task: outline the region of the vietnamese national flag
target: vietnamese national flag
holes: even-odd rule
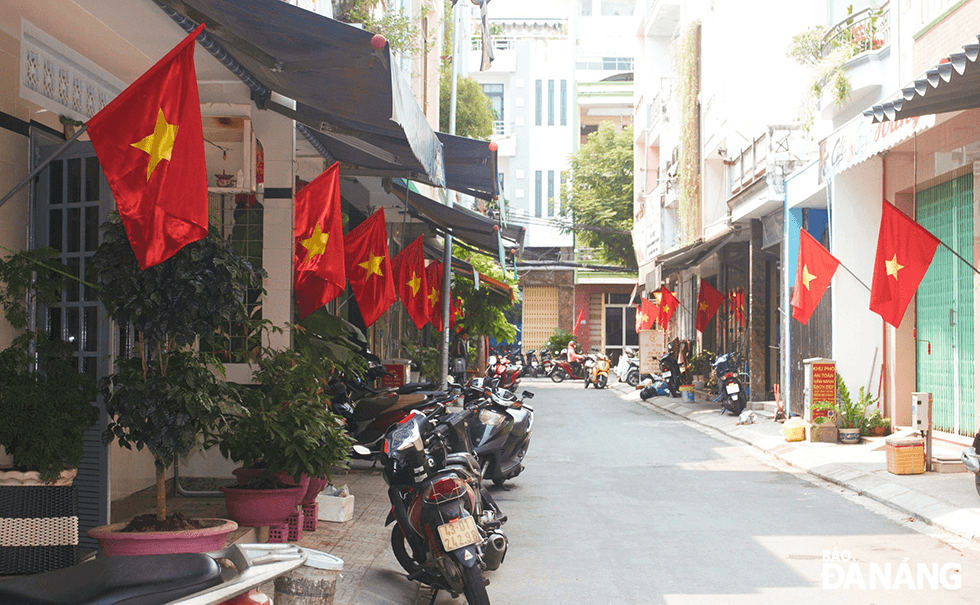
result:
[[[294,213],[294,289],[298,315],[303,318],[344,292],[346,285],[345,268],[345,256],[339,183],[339,162],[332,165],[296,194]]]
[[[144,270],[167,259],[187,244],[204,238],[208,232],[208,196],[202,121],[194,61],[194,40],[204,28],[202,24],[86,123],[87,132],[113,194],[122,222],[140,267]]]
[[[838,259],[833,256],[814,238],[806,231],[801,228],[797,272],[791,304],[793,309],[792,316],[805,325],[816,308],[840,263]]]
[[[395,284],[396,292],[417,329],[421,330],[430,321],[429,316],[428,293],[423,245],[423,236],[419,235],[412,243],[407,246],[391,260]]]
[[[583,322],[584,320],[585,306],[580,311],[574,325],[573,330],[573,336],[577,336],[577,331]]]
[[[895,327],[899,326],[909,303],[930,265],[940,240],[884,199],[870,297],[869,309],[878,314],[887,322]]]
[[[703,279],[701,278],[698,296],[698,304],[695,329],[700,332],[704,332],[708,324],[716,313],[719,307],[725,299],[724,295],[722,294]]]
[[[348,233],[344,239],[346,272],[347,278],[361,314],[366,326],[371,326],[397,299],[388,251],[384,209],[381,208]]]
[[[663,285],[660,290],[660,310],[658,322],[664,329],[668,328],[670,319],[679,304],[678,299]]]
[[[645,297],[641,299],[641,303],[637,310],[635,326],[637,332],[653,329],[656,324],[659,312],[659,308]]]
[[[443,328],[441,296],[443,283],[443,276],[442,263],[434,260],[426,267],[427,279],[429,312],[429,317],[433,326],[438,332],[442,332]]]

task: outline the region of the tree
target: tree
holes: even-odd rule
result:
[[[475,290],[472,278],[457,275],[454,280],[452,293],[462,299],[463,318],[459,322],[471,334],[489,336],[500,342],[512,342],[516,335],[516,327],[505,318],[505,311],[514,305],[514,300],[507,300],[484,285],[479,290]],[[481,273],[517,289],[517,283],[492,258],[476,253],[471,253],[466,259]]]
[[[480,85],[471,78],[458,77],[457,89],[456,135],[475,139],[488,140],[493,132],[493,123],[495,116],[491,101],[483,91]],[[444,63],[441,69],[440,86],[440,131],[449,133],[451,83],[451,64]]]
[[[564,231],[575,231],[580,245],[596,249],[606,262],[632,269],[637,268],[630,231],[633,225],[633,127],[629,126],[621,130],[611,123],[601,123],[599,130],[589,135],[587,141],[570,159],[570,170],[565,171],[565,181],[561,188],[562,201],[561,210],[562,217],[571,218],[573,224],[564,226]],[[593,230],[577,229],[579,225],[597,228]]]

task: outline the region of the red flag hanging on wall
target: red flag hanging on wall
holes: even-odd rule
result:
[[[397,299],[388,251],[384,209],[381,208],[347,234],[344,240],[347,278],[361,314],[366,326],[372,325]]]
[[[584,319],[585,307],[582,307],[578,315],[573,328],[573,336],[578,337],[577,333],[578,329],[583,325]]]
[[[294,289],[298,315],[303,318],[344,292],[346,284],[345,271],[345,258],[339,182],[339,163],[335,163],[297,193],[294,212]]]
[[[426,267],[427,278],[429,313],[429,317],[432,324],[435,329],[440,332],[443,330],[442,311],[442,306],[441,302],[443,279],[442,263],[434,260]]]
[[[840,263],[814,238],[806,230],[801,229],[797,271],[791,305],[793,309],[792,316],[805,325],[812,315],[825,291],[831,282],[833,276]]]
[[[659,308],[646,298],[643,298],[637,309],[637,313],[635,323],[636,332],[653,329],[656,325],[659,312]]]
[[[667,329],[669,325],[669,322],[679,303],[678,299],[663,285],[660,290],[660,309],[658,322],[662,328]]]
[[[186,244],[205,238],[208,232],[208,197],[202,121],[194,61],[194,40],[204,27],[203,23],[166,55],[87,122],[87,132],[113,194],[124,228],[142,270],[168,259]]]
[[[397,293],[416,328],[421,330],[429,321],[428,293],[423,245],[423,236],[420,235],[391,260]]]
[[[882,211],[869,305],[870,310],[878,314],[887,322],[896,327],[900,325],[906,309],[930,265],[940,241],[927,230],[883,199]]]
[[[701,278],[698,296],[698,304],[696,320],[696,330],[700,332],[704,332],[708,324],[716,313],[720,305],[724,302],[725,298],[722,294],[703,279]]]

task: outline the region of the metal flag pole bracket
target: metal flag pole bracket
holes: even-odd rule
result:
[[[82,125],[69,139],[50,155],[40,162],[27,176],[5,195],[0,201],[0,208],[12,197],[31,181],[53,161],[65,153],[68,149],[79,137],[83,133],[87,130],[87,125]]]

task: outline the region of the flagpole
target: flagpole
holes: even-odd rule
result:
[[[839,263],[839,266],[849,273],[853,278],[857,281],[870,292],[871,288],[869,287],[849,269],[843,263]]]
[[[948,250],[960,260],[965,264],[971,268],[974,272],[980,275],[980,271],[949,246],[940,240],[939,241],[940,245],[941,245]]]
[[[3,197],[0,201],[0,207],[18,192],[32,180],[53,161],[65,153],[67,150],[79,137],[83,133],[87,130],[87,125],[83,124],[69,139],[50,155],[41,161],[41,162],[34,170]]]

